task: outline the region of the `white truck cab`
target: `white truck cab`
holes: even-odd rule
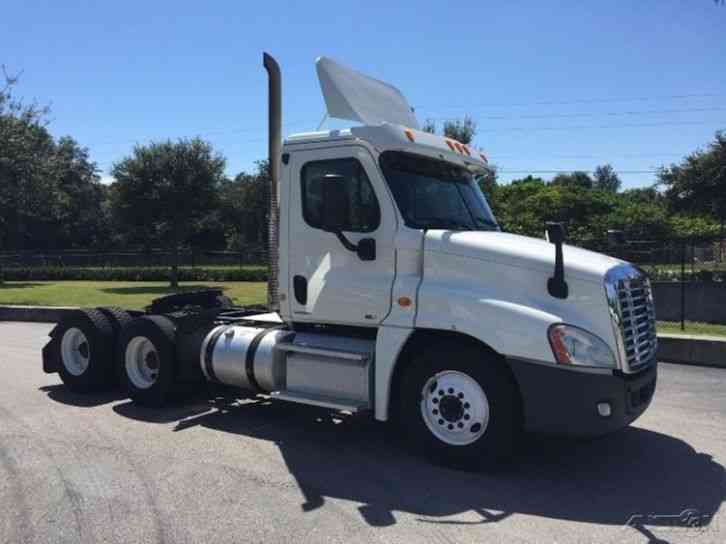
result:
[[[317,66],[329,114],[364,123],[349,129],[296,134],[280,141],[280,71],[272,57],[264,57],[270,77],[270,159],[272,172],[270,242],[270,314],[220,313],[190,329],[174,316],[140,316],[121,330],[117,343],[117,358],[128,394],[139,402],[157,403],[170,386],[162,384],[163,372],[181,374],[188,358],[205,380],[243,387],[277,399],[354,412],[367,411],[380,421],[394,420],[417,450],[456,466],[479,466],[508,459],[520,429],[575,435],[600,435],[621,428],[639,416],[651,402],[657,374],[655,316],[648,278],[627,262],[562,244],[563,230],[555,224],[548,229],[549,241],[502,232],[475,179],[489,168],[485,154],[465,144],[418,130],[412,111],[398,89],[321,58]],[[74,382],[62,357],[72,358],[80,324],[60,325],[54,332],[60,346],[57,367],[67,384]],[[170,363],[162,355],[171,349],[176,354]]]

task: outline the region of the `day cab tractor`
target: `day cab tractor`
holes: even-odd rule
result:
[[[135,403],[161,408],[172,394],[202,388],[211,381],[283,402],[308,404],[339,411],[368,413],[378,421],[391,421],[414,450],[453,467],[490,468],[510,459],[520,431],[599,437],[628,425],[647,408],[654,392],[657,372],[655,316],[650,284],[644,273],[627,262],[565,244],[562,225],[547,224],[547,240],[509,234],[500,228],[476,180],[490,169],[485,154],[468,145],[418,129],[416,116],[398,89],[321,57],[316,64],[328,116],[361,123],[348,129],[311,132],[281,138],[281,77],[277,61],[264,54],[269,81],[269,157],[271,166],[268,306],[263,310],[235,307],[218,290],[184,293],[156,300],[144,313],[111,308],[78,310],[57,324],[42,354],[45,372],[58,372],[65,385],[78,393],[91,393],[119,385]]]

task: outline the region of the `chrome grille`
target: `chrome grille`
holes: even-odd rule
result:
[[[621,355],[624,360],[624,370],[634,372],[642,369],[654,360],[657,349],[657,341],[655,321],[655,312],[650,284],[646,276],[634,268],[628,266],[626,270],[620,270],[610,278],[609,292],[615,296],[616,300],[617,323],[621,337]]]

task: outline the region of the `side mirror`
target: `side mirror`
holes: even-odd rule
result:
[[[564,273],[563,252],[562,247],[565,237],[565,231],[564,227],[561,223],[551,222],[546,222],[546,235],[549,242],[555,245],[555,254],[554,275],[548,279],[547,285],[549,294],[555,298],[566,299],[568,295],[568,286],[564,277]]]
[[[618,248],[625,245],[626,241],[624,232],[620,230],[608,229],[607,234],[607,239],[608,247],[612,249]]]
[[[562,223],[554,222],[546,222],[546,229],[545,231],[547,240],[551,243],[556,244],[560,244],[564,242],[565,236],[565,231],[564,227]]]
[[[376,244],[375,239],[371,238],[363,238],[358,241],[357,248],[356,252],[361,261],[374,261],[376,258]]]
[[[323,207],[323,216],[322,218],[323,228],[331,232],[341,232],[348,224],[350,215],[349,204],[349,200],[345,183],[345,177],[338,175],[328,174],[318,180],[322,183]]]

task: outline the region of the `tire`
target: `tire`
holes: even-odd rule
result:
[[[117,307],[100,307],[96,309],[105,316],[111,325],[113,332],[113,346],[115,347],[121,332],[121,331],[133,321],[134,317],[129,313],[127,311]],[[118,365],[114,365],[115,386],[121,383],[121,377],[118,371],[119,369]]]
[[[176,357],[176,327],[172,321],[162,316],[144,316],[135,319],[122,329],[117,344],[116,360],[122,387],[133,401],[143,406],[156,407],[163,407],[173,392],[178,371]]]
[[[446,342],[418,349],[405,369],[400,383],[398,417],[402,432],[413,451],[422,452],[435,463],[466,470],[484,470],[497,468],[508,462],[513,455],[516,439],[521,429],[520,402],[518,390],[512,376],[496,354],[476,345]]]
[[[133,321],[134,317],[124,309],[116,307],[100,307],[96,309],[105,315],[112,327],[114,335],[117,338],[123,328],[125,327]]]
[[[54,339],[56,339],[59,358],[58,372],[64,384],[71,390],[77,393],[91,393],[110,389],[115,383],[113,346],[114,340],[113,328],[104,314],[96,310],[78,310],[62,320],[54,332]]]

